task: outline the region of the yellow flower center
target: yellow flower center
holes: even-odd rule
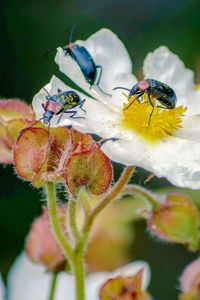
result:
[[[152,101],[154,105],[153,114],[152,111],[153,107],[150,103],[146,94],[143,97],[143,101],[141,102],[135,100],[135,96],[128,98],[128,96],[123,93],[129,101],[123,104],[123,110],[122,125],[128,129],[132,131],[136,132],[144,138],[148,140],[153,142],[171,135],[173,135],[174,131],[182,127],[181,125],[182,119],[187,108],[180,106],[173,109],[167,109],[158,107],[155,105],[163,105],[154,99]]]

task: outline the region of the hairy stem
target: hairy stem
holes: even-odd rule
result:
[[[91,207],[87,191],[83,188],[81,188],[78,195],[83,204],[84,209],[86,217],[90,214],[91,211]]]
[[[54,235],[62,250],[66,258],[69,262],[71,266],[71,264],[73,256],[73,250],[71,246],[66,239],[66,236],[61,227],[59,221],[57,214],[56,199],[56,191],[54,183],[48,182],[46,186],[47,190],[47,199],[49,215],[50,222]]]
[[[72,233],[76,241],[78,241],[80,238],[80,234],[77,226],[76,217],[77,200],[71,199],[69,201],[69,222]]]
[[[67,259],[74,274],[76,283],[76,300],[84,300],[84,275],[83,254],[82,256],[83,251],[75,252],[74,250],[68,242],[64,233],[60,225],[59,220],[57,215],[56,202],[56,191],[54,183],[49,182],[47,185],[47,189],[49,216],[53,232],[66,258]],[[71,216],[70,225],[73,232],[77,230],[75,221],[76,211],[76,203],[74,204],[74,200],[69,200],[71,201]],[[81,239],[79,235],[79,240]]]
[[[135,167],[131,166],[125,168],[122,174],[119,179],[116,183],[110,190],[107,194],[93,209],[89,215],[86,219],[83,229],[83,234],[82,238],[78,244],[77,243],[76,251],[79,252],[85,251],[85,249],[87,242],[89,233],[94,221],[99,213],[118,196],[131,177],[135,169]]]
[[[82,253],[77,253],[74,258],[73,265],[73,269],[75,277],[76,287],[76,300],[84,300],[84,276],[85,278],[84,270],[83,257]]]
[[[52,273],[52,277],[50,289],[49,298],[47,299],[51,300],[54,300],[55,293],[56,287],[57,277],[58,273],[57,272],[53,272],[55,273]]]
[[[153,196],[153,194],[151,193],[146,189],[137,185],[133,184],[129,184],[124,187],[121,192],[120,195],[121,196],[128,194],[133,195],[140,196],[148,202],[155,211],[160,206],[158,202],[157,202]]]

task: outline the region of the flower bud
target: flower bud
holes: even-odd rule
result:
[[[8,164],[13,162],[12,148],[18,137],[21,130],[31,124],[34,119],[34,114],[30,106],[23,102],[17,99],[12,100],[0,100],[0,163],[4,163]]]
[[[100,294],[100,299],[103,300],[145,300],[149,298],[149,294],[145,291],[142,290],[142,285],[143,269],[142,269],[136,274],[137,275],[124,277],[120,276],[110,279],[101,287]]]
[[[179,296],[179,300],[195,300],[200,299],[200,258],[199,258],[195,260],[186,267],[183,272],[180,279],[180,285],[182,293]]]
[[[61,270],[65,265],[65,261],[64,257],[56,240],[51,230],[50,226],[48,213],[47,209],[44,209],[43,214],[36,219],[33,223],[30,231],[26,241],[26,253],[31,260],[36,263],[40,263],[45,265],[46,269],[50,272]],[[64,223],[62,219],[66,214],[65,208],[61,206],[57,208],[59,217],[61,224],[64,228]]]
[[[199,213],[197,209],[189,199],[184,195],[177,193],[169,193],[165,201],[156,209],[152,213],[152,214],[148,220],[148,226],[151,232],[160,238],[165,240],[186,245],[189,249],[194,251],[199,248],[199,226],[200,222]]]

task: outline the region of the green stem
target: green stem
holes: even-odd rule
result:
[[[58,274],[59,273],[55,272],[53,274],[52,272],[52,277],[50,290],[49,297],[48,299],[50,300],[54,300],[55,293],[56,287],[57,278]]]
[[[77,226],[76,217],[77,200],[71,199],[69,201],[69,222],[71,230],[76,241],[78,241],[80,238],[81,237]]]
[[[73,265],[73,269],[75,277],[76,287],[76,300],[84,300],[84,280],[85,276],[84,272],[83,257],[82,253],[77,253],[77,254],[74,258]]]
[[[62,250],[66,258],[69,262],[71,266],[71,264],[73,257],[73,250],[70,244],[67,242],[65,234],[62,229],[60,225],[59,220],[57,215],[56,198],[56,192],[54,183],[48,182],[46,186],[47,190],[47,199],[49,215],[50,222],[54,235]]]
[[[84,275],[83,254],[82,256],[83,251],[77,252],[75,252],[71,245],[67,242],[65,234],[62,229],[60,225],[59,220],[57,216],[56,199],[56,192],[54,183],[47,183],[47,194],[48,198],[47,202],[48,202],[49,217],[52,228],[55,236],[66,258],[67,259],[74,274],[76,283],[76,300],[84,300]],[[76,214],[75,213],[76,209],[74,209],[73,204],[71,208],[72,210],[72,220],[69,225],[73,224],[73,218]]]
[[[153,194],[151,193],[146,189],[137,185],[133,184],[128,184],[130,185],[126,185],[122,190],[120,194],[120,196],[126,195],[127,194],[140,196],[144,199],[152,206],[153,210],[154,210],[158,209],[160,205],[153,196]]]
[[[83,188],[82,188],[79,190],[79,194],[78,195],[83,204],[85,212],[86,217],[90,214],[91,210],[91,207],[87,191]]]
[[[82,231],[83,235],[82,238],[77,245],[76,250],[78,252],[84,252],[87,242],[89,233],[94,221],[99,213],[109,204],[118,196],[126,184],[127,184],[131,177],[135,169],[135,167],[134,166],[130,166],[125,168],[122,174],[119,179],[116,183],[110,190],[107,194],[93,209],[89,215],[86,220]]]

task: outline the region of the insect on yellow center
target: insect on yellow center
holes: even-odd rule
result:
[[[173,109],[168,109],[156,107],[156,105],[162,105],[159,103],[156,104],[156,100],[152,99],[153,104],[155,105],[153,113],[151,115],[152,107],[148,99],[147,95],[143,94],[143,101],[141,102],[134,100],[135,96],[128,98],[127,94],[122,94],[129,100],[124,103],[123,108],[122,126],[141,135],[144,138],[152,142],[154,142],[158,140],[172,135],[177,130],[182,127],[181,125],[182,119],[187,108],[180,106]]]

